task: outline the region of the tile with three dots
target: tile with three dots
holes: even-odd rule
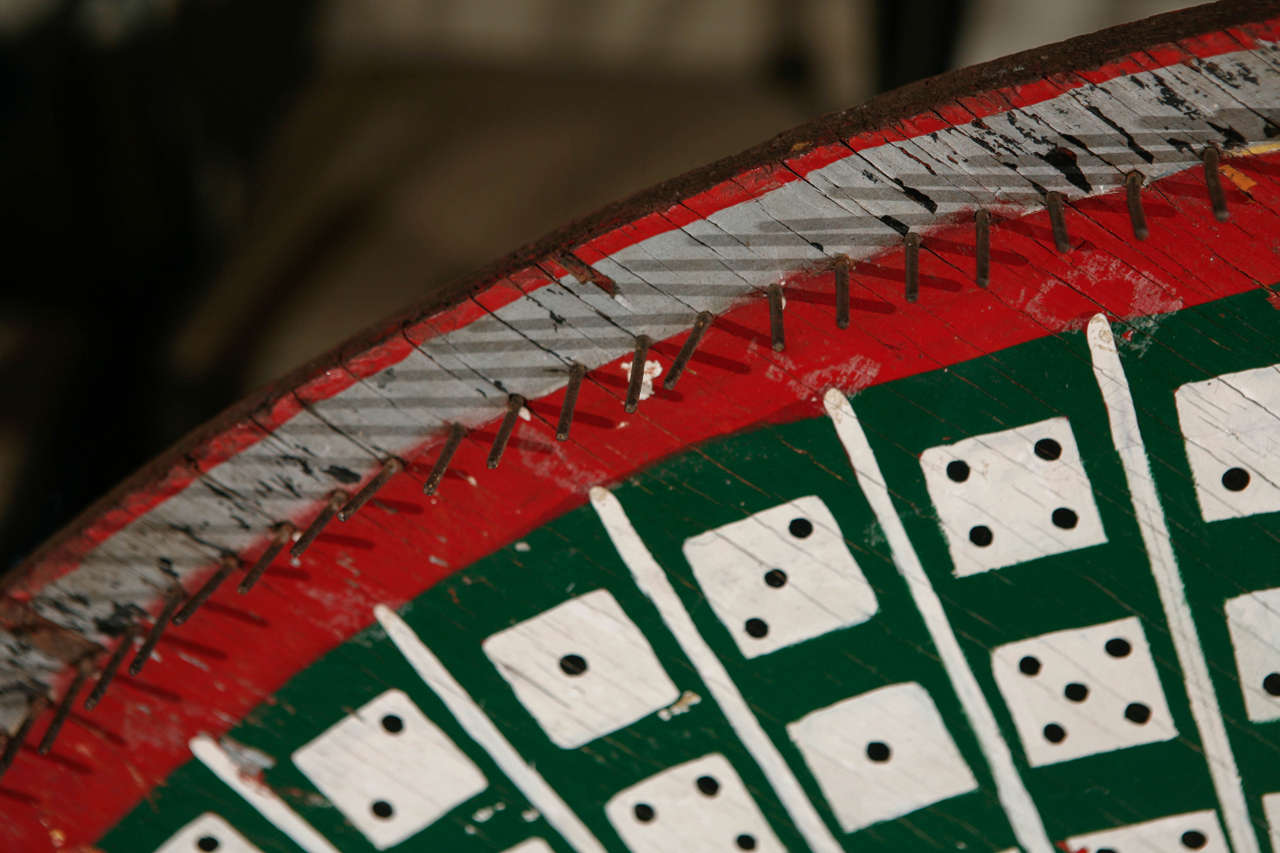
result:
[[[518,698],[556,746],[573,749],[628,725],[677,700],[679,692],[659,662],[645,637],[607,590],[597,590],[569,600],[485,639],[481,647]]]
[[[1236,661],[1246,712],[1252,722],[1264,722],[1280,719],[1280,587],[1268,590],[1249,593],[1228,600],[1225,605],[1226,618]]]
[[[1068,419],[1059,417],[1008,430],[976,436],[923,451],[920,458],[926,485],[948,545],[956,576],[968,576],[1043,557],[1104,543],[1107,539]]]
[[[1089,833],[1068,839],[1064,848],[1074,851],[1086,850],[1092,853],[1230,853],[1214,810],[1205,810],[1176,815],[1136,824]]]
[[[727,629],[745,658],[756,657],[871,618],[878,608],[876,596],[848,548],[834,516],[819,497],[809,495],[765,510],[687,539],[682,550],[710,606]]]
[[[1202,515],[1207,522],[1280,510],[1280,364],[1228,374],[1178,387],[1174,395],[1181,429]]]
[[[634,853],[722,853],[728,851],[783,852],[783,848],[728,760],[720,754],[710,754],[658,773],[614,795],[605,806],[606,815],[628,849]]]
[[[1141,624],[1136,616],[1111,622],[1059,631],[1003,645],[994,650],[992,663],[995,679],[1011,715],[1031,766],[1041,766],[1123,748],[1167,740],[1177,735]]]
[[[374,847],[381,850],[405,841],[461,803],[485,790],[488,784],[482,772],[413,703],[404,692],[394,689],[384,692],[294,752],[292,762]]]
[[[212,813],[205,813],[183,827],[161,846],[155,853],[238,853],[262,853],[259,849],[248,841],[220,816]]]
[[[842,828],[849,833],[883,820],[899,817],[945,799],[977,789],[976,780],[951,737],[931,697],[919,683],[903,683],[880,688],[817,710],[786,726],[788,734],[796,744]]]

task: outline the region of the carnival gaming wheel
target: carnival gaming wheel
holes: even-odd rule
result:
[[[1280,8],[1230,2],[1154,19],[915,84],[653,189],[512,254],[435,304],[409,310],[222,415],[119,487],[4,580],[0,665],[2,849],[17,851],[601,851],[1280,851],[1280,229]]]

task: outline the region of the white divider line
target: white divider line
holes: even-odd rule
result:
[[[1258,853],[1260,847],[1250,816],[1239,773],[1172,546],[1163,508],[1156,490],[1129,386],[1107,318],[1099,313],[1090,320],[1087,335],[1095,376],[1108,414],[1113,441],[1122,463],[1135,514],[1179,662],[1183,670],[1186,691],[1234,853]]]
[[[547,821],[574,849],[583,853],[605,853],[605,848],[580,819],[536,770],[525,761],[479,706],[409,626],[389,607],[378,605],[374,608],[375,616],[397,648],[423,680],[440,698],[469,736],[479,744]]]
[[[250,776],[241,772],[241,768],[221,746],[210,735],[200,734],[190,740],[189,745],[192,754],[223,782],[259,812],[262,816],[307,853],[341,853],[332,845],[267,786]]]
[[[1038,811],[1017,770],[1007,743],[1001,733],[993,713],[964,655],[940,601],[894,508],[884,479],[869,443],[847,398],[837,389],[831,389],[824,395],[824,404],[852,465],[859,485],[867,499],[890,546],[895,565],[906,582],[994,777],[998,797],[1016,838],[1027,853],[1055,853]]]
[[[591,502],[615,548],[640,589],[655,605],[660,615],[720,707],[734,731],[759,766],[798,829],[814,853],[840,853],[843,849],[820,817],[782,756],[763,729],[721,662],[700,634],[663,571],[633,527],[616,497],[603,487],[593,487],[590,492]]]

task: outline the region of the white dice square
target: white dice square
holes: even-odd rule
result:
[[[846,545],[834,516],[819,497],[808,495],[687,539],[682,549],[711,608],[726,627],[744,657],[752,658],[870,619],[878,610],[876,595]]]
[[[634,853],[718,853],[734,850],[752,850],[758,853],[783,853],[783,848],[728,760],[719,754],[710,754],[661,772],[618,793],[606,803],[606,815],[628,849]]]
[[[1207,522],[1280,510],[1280,365],[1237,372],[1181,386],[1174,395],[1180,425],[1202,515]]]
[[[205,813],[189,823],[176,833],[158,849],[155,853],[207,853],[214,850],[220,853],[261,853],[260,849],[250,843],[228,823],[218,815],[211,813]]]
[[[1062,416],[1008,430],[977,436],[925,450],[919,457],[925,480],[952,558],[955,576],[968,576],[1056,554],[1105,543],[1107,539],[1069,421]]]
[[[484,639],[482,648],[521,702],[555,744],[563,748],[576,748],[628,725],[676,701],[680,693],[666,673],[646,639],[607,590],[597,590],[575,598]]]
[[[1177,735],[1141,624],[1136,616],[1107,623],[1055,632],[1001,646],[993,652],[993,672],[1020,737],[1029,763],[1036,767],[1124,748],[1167,740]]]
[[[1108,850],[1123,853],[1230,853],[1215,812],[1210,809],[1182,814],[1069,838],[1065,849],[1095,853]]]
[[[1246,712],[1251,721],[1262,722],[1280,719],[1280,588],[1241,595],[1227,601],[1225,607],[1228,628],[1234,651]]]
[[[844,831],[851,832],[881,821],[896,818],[943,800],[977,789],[977,782],[950,735],[928,692],[918,683],[903,683],[880,688],[839,702],[813,712],[787,726],[788,734],[798,747]]]
[[[393,689],[381,694],[294,752],[292,762],[379,851],[400,843],[442,817],[449,810],[487,789],[485,776],[440,729],[430,722],[403,692]]]

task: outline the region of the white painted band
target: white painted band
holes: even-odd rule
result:
[[[1260,849],[1221,712],[1171,542],[1162,504],[1157,493],[1129,386],[1107,318],[1099,313],[1090,320],[1087,335],[1094,372],[1108,415],[1113,441],[1121,460],[1139,529],[1143,540],[1176,653],[1184,674],[1185,686],[1228,835],[1235,853],[1257,853]]]
[[[813,853],[838,853],[844,849],[835,838],[815,809],[781,754],[765,732],[722,663],[700,634],[665,574],[631,524],[621,504],[611,492],[601,487],[593,487],[590,492],[591,502],[615,548],[641,590],[654,604],[663,620],[716,701],[735,733],[758,765]]]
[[[245,774],[226,751],[210,736],[201,733],[189,742],[191,753],[222,781],[252,806],[268,821],[307,853],[341,853],[264,784]]]
[[[397,613],[383,604],[374,607],[375,616],[397,648],[423,680],[439,697],[470,737],[479,744],[547,821],[579,853],[605,853],[605,848],[572,810],[538,772],[524,760],[473,699]]]
[[[1001,733],[993,713],[966,659],[939,599],[897,514],[872,449],[848,400],[839,389],[829,389],[824,396],[824,404],[856,475],[857,480],[873,511],[890,547],[894,564],[906,582],[994,778],[998,797],[1016,838],[1028,853],[1055,853],[1051,843],[1037,809],[1018,772],[1007,743]]]

